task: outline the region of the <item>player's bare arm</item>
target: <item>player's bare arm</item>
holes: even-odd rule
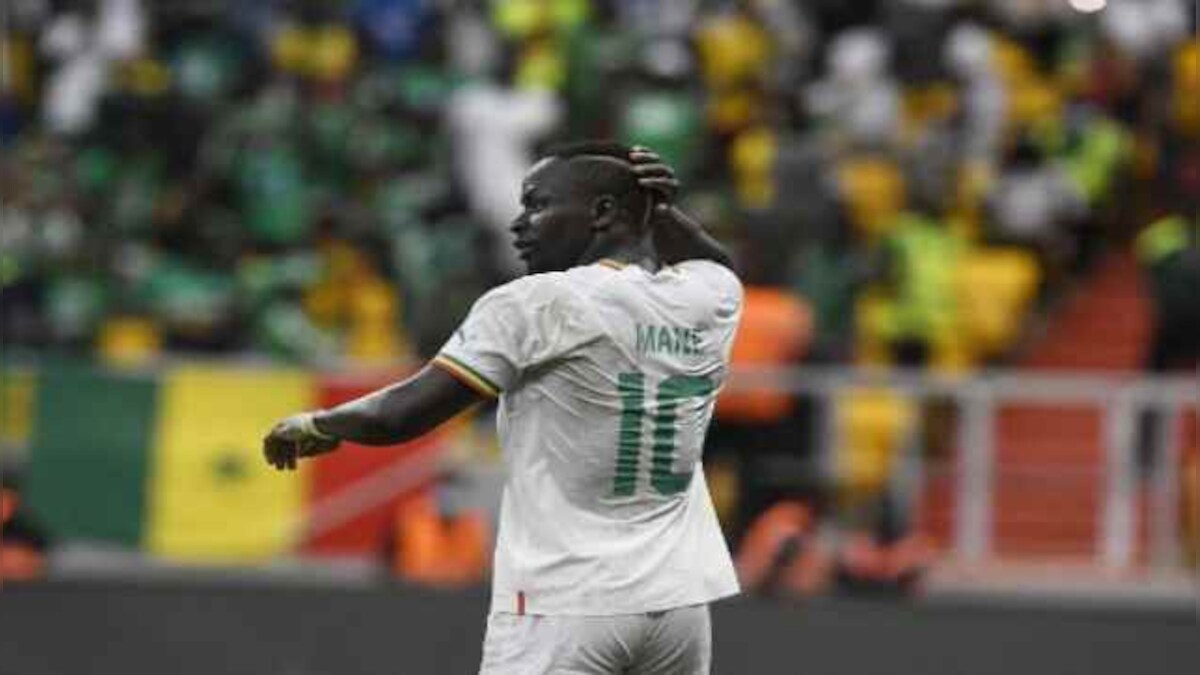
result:
[[[404,442],[421,436],[484,398],[482,394],[464,384],[441,368],[427,365],[418,372],[405,380],[328,410],[302,413],[286,418],[275,425],[264,440],[264,454],[268,463],[280,470],[295,470],[298,459],[323,454],[335,450],[343,440],[368,445],[389,445]]]
[[[640,146],[634,148],[629,157],[640,186],[655,195],[655,205],[653,213],[654,243],[661,260],[667,264],[698,259],[710,260],[734,270],[733,260],[729,252],[697,222],[674,205],[674,198],[680,186],[679,182],[670,166],[651,150]]]

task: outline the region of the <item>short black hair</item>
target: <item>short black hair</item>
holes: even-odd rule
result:
[[[617,141],[607,140],[586,140],[582,141],[560,144],[551,147],[546,156],[568,159],[588,155],[608,157],[628,162],[633,148]]]
[[[639,186],[629,158],[632,148],[620,142],[605,140],[590,140],[555,146],[549,149],[546,156],[564,161],[574,187],[590,195],[611,194],[617,201],[618,207],[627,212],[634,228],[639,230],[646,224],[651,199],[650,194]]]

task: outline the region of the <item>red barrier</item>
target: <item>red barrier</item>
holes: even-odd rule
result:
[[[419,465],[428,459],[434,459],[445,450],[442,434],[434,433],[404,445],[385,447],[370,447],[346,444],[335,453],[319,458],[315,463],[310,485],[309,508],[313,515],[319,514],[323,505],[346,495],[348,491],[359,489],[372,477],[408,459]],[[386,496],[376,504],[328,530],[315,532],[300,545],[302,552],[319,555],[383,555],[389,546],[395,510],[403,499],[426,492],[432,487],[432,479],[423,479],[415,486],[402,485],[386,490]],[[328,376],[319,382],[318,404],[322,407],[330,407],[362,395],[396,380],[397,375],[374,375],[367,377]],[[379,486],[373,484],[371,491],[377,490]]]

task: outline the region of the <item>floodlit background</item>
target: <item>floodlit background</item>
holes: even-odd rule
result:
[[[720,399],[704,467],[748,597],[716,610],[717,672],[918,673],[1177,673],[1194,643],[1200,546],[1200,452],[1196,418],[1200,340],[1200,46],[1195,2],[1176,0],[0,0],[0,625],[0,659],[28,672],[470,672],[477,662],[502,469],[488,408],[412,444],[383,450],[352,447],[283,475],[261,462],[259,439],[279,416],[344,400],[404,376],[437,350],[481,292],[520,273],[507,236],[523,173],[550,143],[598,137],[651,146],[671,162],[685,185],[679,201],[736,252],[748,291],[732,382]],[[63,632],[82,636],[74,649],[55,646]]]

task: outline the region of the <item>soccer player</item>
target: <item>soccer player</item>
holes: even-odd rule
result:
[[[496,544],[491,606],[483,649],[481,673],[623,673],[688,674],[709,672],[711,635],[708,603],[739,592],[738,584],[699,462],[717,392],[727,376],[729,354],[740,314],[742,290],[725,249],[671,203],[678,184],[672,171],[651,151],[606,143],[584,143],[553,152],[530,169],[522,185],[522,212],[510,227],[530,274],[485,293],[432,362],[408,379],[333,409],[302,413],[277,423],[263,443],[267,460],[279,469],[293,469],[298,459],[334,450],[341,439],[366,444],[393,444],[417,437],[481,400],[499,397],[498,431],[508,472]]]

